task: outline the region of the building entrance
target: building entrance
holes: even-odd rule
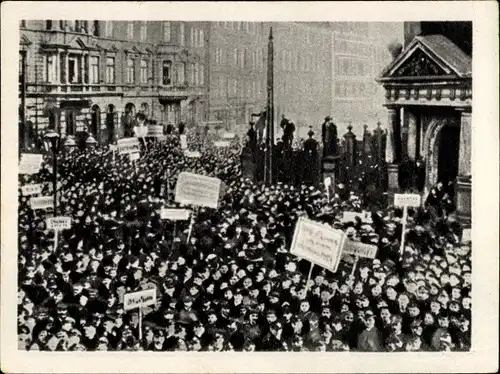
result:
[[[442,182],[446,184],[449,182],[454,182],[458,174],[459,156],[460,127],[453,124],[446,124],[441,130],[439,136],[440,138],[438,144],[439,148],[438,155],[438,182]]]

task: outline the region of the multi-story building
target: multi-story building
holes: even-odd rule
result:
[[[228,127],[246,127],[250,114],[265,109],[266,96],[267,46],[270,27],[273,27],[274,47],[274,85],[275,115],[278,120],[283,113],[297,125],[299,135],[304,136],[311,125],[317,130],[325,116],[330,115],[339,124],[352,123],[355,129],[361,131],[363,123],[380,121],[385,116],[380,107],[384,92],[374,80],[391,59],[387,46],[390,41],[402,39],[403,23],[320,22],[275,22],[263,23],[241,22],[212,22],[210,26],[210,119],[223,121]]]
[[[205,62],[208,43],[207,23],[202,22],[158,21],[89,21],[32,20],[20,22],[20,79],[21,87],[20,124],[26,123],[20,132],[25,142],[32,142],[36,133],[40,134],[49,126],[64,135],[74,135],[80,131],[88,131],[102,142],[109,140],[111,135],[122,136],[127,125],[135,113],[142,112],[159,123],[175,125],[182,120],[189,124],[205,120],[207,69]]]

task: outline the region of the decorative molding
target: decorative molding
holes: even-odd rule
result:
[[[404,63],[404,64],[395,71],[391,76],[398,77],[402,77],[409,76],[413,77],[418,76],[437,76],[448,75],[445,71],[433,61],[421,49],[417,49]]]

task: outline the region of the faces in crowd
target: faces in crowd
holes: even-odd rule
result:
[[[243,177],[240,168],[240,146],[235,143],[229,148],[215,148],[200,136],[190,134],[190,145],[202,151],[201,158],[188,158],[180,151],[178,138],[172,137],[163,142],[151,142],[135,165],[124,155],[112,155],[108,148],[62,155],[58,178],[62,184],[59,212],[72,217],[72,228],[59,233],[58,247],[53,251],[54,238],[45,225],[47,213],[29,208],[29,200],[20,194],[19,227],[20,232],[18,314],[20,348],[31,350],[59,350],[250,351],[338,351],[363,349],[366,340],[378,336],[378,350],[466,350],[470,348],[470,248],[454,239],[454,227],[435,229],[429,219],[419,222],[416,213],[411,217],[410,231],[419,225],[431,225],[431,231],[407,236],[411,266],[404,265],[397,255],[398,243],[393,234],[400,223],[391,207],[374,212],[375,219],[356,228],[348,226],[353,238],[378,246],[377,259],[360,259],[356,272],[351,277],[351,264],[342,260],[335,274],[316,266],[308,283],[309,263],[300,260],[288,252],[297,218],[301,215],[348,229],[339,219],[343,211],[363,209],[363,201],[357,194],[340,191],[328,202],[322,188],[279,184],[264,188]],[[219,178],[228,186],[218,209],[186,207],[174,202],[176,179],[182,170]],[[143,338],[139,339],[137,310],[123,310],[123,294],[156,287],[158,303],[143,310]],[[161,219],[159,213],[162,207],[191,209],[194,218],[192,228],[189,220],[173,222]],[[51,176],[45,165],[38,175],[22,176],[22,184],[42,183],[47,195]]]

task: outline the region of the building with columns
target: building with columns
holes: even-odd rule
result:
[[[20,143],[32,144],[37,133],[41,134],[49,127],[57,130],[62,136],[73,135],[81,131],[86,131],[94,135],[99,142],[106,143],[114,136],[122,137],[134,114],[140,112],[160,123],[177,125],[181,120],[191,125],[205,120],[207,66],[205,62],[208,44],[207,22],[157,21],[138,21],[30,20],[20,23],[20,89],[21,103],[19,112],[20,132]]]
[[[401,189],[400,171],[403,164],[422,163],[425,167],[425,178],[420,190],[425,198],[432,187],[439,183],[455,183],[454,193],[458,217],[465,222],[470,222],[471,212],[471,123],[472,101],[472,56],[470,47],[472,43],[471,22],[446,22],[444,26],[434,22],[413,22],[405,25],[405,36],[406,44],[403,51],[386,67],[378,80],[385,90],[385,105],[388,115],[388,146],[387,153],[389,190],[394,191]]]

